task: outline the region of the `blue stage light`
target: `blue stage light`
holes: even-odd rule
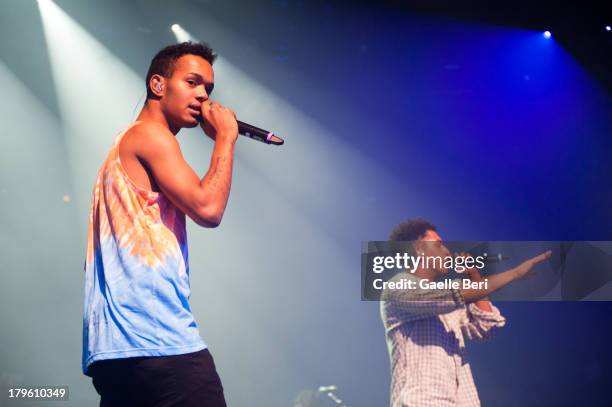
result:
[[[550,39],[552,35],[550,31],[545,31],[543,34],[546,39]]]

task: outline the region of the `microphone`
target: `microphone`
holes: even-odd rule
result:
[[[250,124],[239,121],[237,121],[238,125],[239,134],[250,138],[267,144],[280,145],[284,145],[284,140],[276,136],[273,132],[259,128]]]
[[[505,256],[500,253],[494,255],[486,253],[484,253],[480,256],[484,257],[484,263],[492,263],[501,262],[509,259],[509,257]]]
[[[479,241],[477,242],[473,242],[467,247],[456,247],[452,249],[459,252],[464,251],[473,256],[474,257],[484,257],[483,261],[487,264],[501,262],[511,258],[500,253],[495,254],[487,253],[484,249],[478,250],[478,248],[486,243],[485,241]],[[476,251],[480,251],[480,253],[475,254]],[[461,243],[460,241],[455,243]]]

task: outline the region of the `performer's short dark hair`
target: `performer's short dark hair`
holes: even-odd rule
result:
[[[147,99],[154,96],[150,88],[149,83],[152,75],[157,74],[166,77],[170,77],[173,72],[176,60],[184,55],[196,55],[202,57],[212,65],[217,56],[209,45],[205,43],[196,43],[190,41],[168,46],[162,49],[156,54],[152,60],[146,76]]]
[[[389,241],[415,241],[424,236],[429,230],[436,231],[436,226],[424,219],[417,218],[407,220],[399,224],[394,228],[389,237]]]

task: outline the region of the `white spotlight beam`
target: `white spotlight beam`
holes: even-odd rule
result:
[[[59,107],[75,193],[75,201],[82,224],[86,221],[90,195],[97,170],[117,133],[132,121],[134,109],[144,93],[144,79],[135,73],[52,1],[48,0],[38,0]],[[85,224],[80,228],[85,232]]]
[[[171,27],[172,32],[173,32],[178,43],[189,41],[195,41],[195,39],[191,34],[178,24],[174,23]]]

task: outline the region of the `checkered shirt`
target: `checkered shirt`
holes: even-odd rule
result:
[[[385,329],[387,345],[390,357],[392,378],[391,389],[391,407],[421,407],[480,406],[480,402],[467,357],[465,346],[465,339],[488,339],[496,329],[504,326],[505,320],[496,307],[492,305],[492,312],[483,311],[474,304],[465,304],[459,290],[431,290],[418,289],[414,290],[386,290],[381,297],[381,315]],[[393,280],[400,278],[419,280],[410,274],[403,272],[395,276]]]

